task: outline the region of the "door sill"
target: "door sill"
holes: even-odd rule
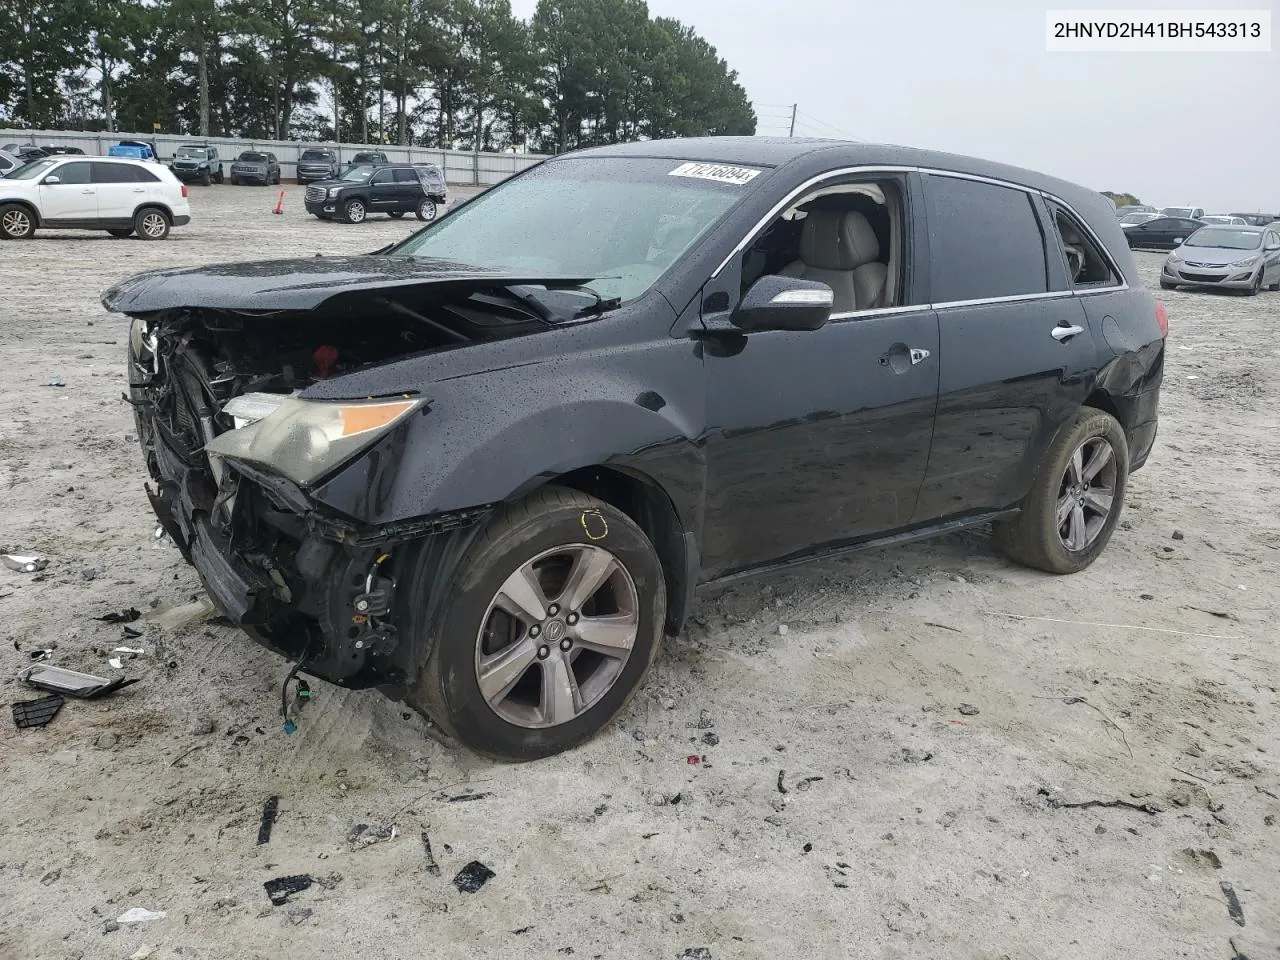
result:
[[[930,525],[898,531],[890,534],[838,545],[796,555],[756,567],[731,572],[703,583],[698,588],[717,587],[760,576],[771,574],[806,564],[876,548],[889,547],[932,538],[987,523],[1000,518],[1015,515],[1019,511],[1017,507],[965,516]]]

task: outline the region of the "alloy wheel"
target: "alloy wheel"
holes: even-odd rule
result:
[[[365,218],[366,213],[364,205],[358,201],[351,201],[346,208],[347,217],[351,222],[356,223],[362,222]]]
[[[142,232],[152,239],[157,239],[163,236],[166,230],[167,225],[164,216],[157,212],[152,211],[145,214],[142,219],[141,224]]]
[[[23,238],[31,233],[31,218],[26,212],[20,209],[10,209],[4,213],[3,226],[7,235],[14,238]]]
[[[489,604],[477,635],[475,662],[477,684],[490,709],[508,723],[525,728],[547,728],[570,722],[591,708],[614,686],[630,657],[639,632],[639,594],[630,573],[612,552],[596,545],[574,544],[553,548],[522,564],[503,583]]]
[[[1093,437],[1080,444],[1071,456],[1061,481],[1056,512],[1058,534],[1064,546],[1070,551],[1079,552],[1090,546],[1103,531],[1114,507],[1117,481],[1117,470],[1114,449],[1104,437]]]

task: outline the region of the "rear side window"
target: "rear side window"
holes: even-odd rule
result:
[[[395,181],[402,183],[418,183],[420,178],[416,170],[410,169],[405,169],[401,168],[394,171]]]
[[[92,181],[96,184],[158,182],[159,178],[143,168],[125,164],[105,162],[93,162],[92,167]]]
[[[935,175],[927,175],[929,234],[933,303],[941,303],[1045,293],[1048,289],[1044,239],[1029,195],[1021,190],[987,183]]]

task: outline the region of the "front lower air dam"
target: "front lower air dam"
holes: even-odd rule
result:
[[[309,485],[331,470],[348,460],[421,405],[422,401],[408,398],[391,401],[352,402],[309,401],[290,396],[282,398],[274,410],[240,428],[222,433],[205,446],[210,455],[262,465],[303,486]]]

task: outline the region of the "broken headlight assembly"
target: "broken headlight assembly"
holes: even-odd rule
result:
[[[222,409],[225,415],[232,417],[238,428],[223,432],[205,446],[210,455],[260,464],[302,486],[308,485],[356,455],[422,404],[420,400],[406,399],[392,401],[344,402],[303,400],[293,395],[249,393],[234,398]]]

